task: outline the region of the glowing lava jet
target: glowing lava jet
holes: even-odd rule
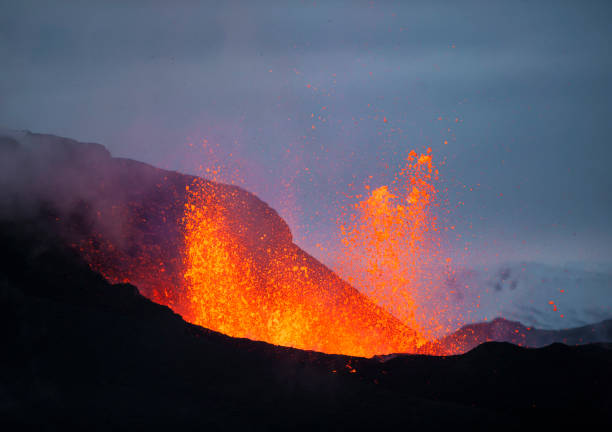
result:
[[[185,231],[185,266],[186,300],[188,304],[183,313],[187,320],[232,336],[261,340],[276,344],[326,352],[366,356],[384,353],[414,351],[419,342],[414,331],[368,299],[290,241],[278,238],[274,231],[251,233],[254,225],[243,224],[245,214],[236,219],[237,207],[228,207],[227,203],[237,202],[233,195],[239,189],[218,195],[209,182],[197,181],[188,187],[183,223]]]
[[[353,211],[347,212],[340,225],[342,248],[337,260],[340,264],[337,270],[354,286],[358,287],[377,303],[385,308],[418,333],[420,345],[449,330],[449,323],[445,316],[448,306],[448,299],[443,297],[442,285],[447,274],[450,260],[443,257],[437,211],[439,204],[435,183],[438,179],[438,171],[432,160],[431,149],[427,149],[426,153],[421,154],[411,151],[406,159],[406,163],[389,186],[384,185],[372,190],[366,184],[367,196],[354,205]]]

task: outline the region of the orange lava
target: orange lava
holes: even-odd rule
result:
[[[234,227],[230,228],[228,209],[221,205],[228,197],[217,197],[201,182],[197,181],[189,187],[183,222],[185,247],[184,262],[187,306],[185,316],[188,321],[233,336],[265,341],[275,344],[332,353],[339,353],[364,356],[402,351],[415,351],[418,341],[413,330],[374,304],[292,243],[281,248],[266,246],[268,239],[263,236],[259,239],[261,247],[246,247]]]
[[[432,161],[431,148],[427,152],[419,155],[413,151],[409,153],[406,163],[389,186],[384,185],[372,190],[361,200],[354,205],[354,211],[348,213],[340,224],[342,249],[337,260],[339,264],[338,272],[345,275],[350,284],[359,288],[378,304],[385,308],[418,333],[419,346],[448,330],[448,322],[444,315],[448,305],[438,296],[443,277],[450,260],[443,257],[436,210],[438,206],[437,191],[434,183],[438,180],[438,171]]]

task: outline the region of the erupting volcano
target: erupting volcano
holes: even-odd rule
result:
[[[39,161],[36,155],[46,151],[16,152],[22,166],[33,165],[44,189],[29,194],[51,196],[61,190],[61,202],[44,201],[41,210],[89,264],[112,282],[130,282],[137,286],[145,296],[170,307],[190,322],[236,337],[242,337],[303,349],[363,356],[401,352],[432,351],[426,343],[435,332],[430,326],[438,325],[438,315],[432,312],[427,321],[417,319],[422,312],[436,310],[424,303],[428,297],[417,292],[424,284],[419,282],[434,257],[440,256],[434,207],[436,191],[433,182],[438,175],[429,151],[421,155],[410,153],[406,165],[391,185],[377,188],[355,206],[361,213],[344,226],[345,262],[351,262],[353,267],[346,267],[346,277],[365,291],[365,295],[294,244],[289,228],[277,213],[253,195],[240,188],[154,168],[137,162],[113,158],[101,147],[80,148],[78,144],[64,139],[53,148],[54,158]],[[40,135],[28,135],[22,139],[35,147],[48,145]],[[50,174],[61,170],[78,173],[79,183]]]
[[[349,285],[293,243],[288,228],[273,211],[263,204],[258,210],[251,195],[238,188],[195,178],[171,194],[177,198],[162,222],[171,227],[171,250],[156,243],[140,249],[136,260],[123,253],[121,259],[115,258],[121,249],[110,243],[104,249],[89,243],[80,249],[93,267],[113,280],[133,283],[144,288],[151,298],[174,309],[191,322],[233,336],[265,341],[275,344],[324,352],[366,356],[396,352],[415,352],[431,338],[439,325],[435,308],[423,303],[433,297],[415,291],[428,288],[423,278],[440,246],[433,206],[437,204],[434,182],[438,175],[429,149],[426,154],[410,153],[406,164],[390,187],[381,186],[355,206],[362,213],[349,230],[341,225],[346,248],[343,252],[350,283],[361,275],[367,297]],[[130,223],[130,232],[142,234],[142,223],[151,224],[151,219],[141,219]],[[426,321],[415,319],[422,310],[430,312]],[[151,201],[138,203],[149,214]],[[168,180],[167,175],[158,189]]]

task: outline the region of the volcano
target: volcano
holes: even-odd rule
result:
[[[419,349],[415,332],[381,308],[293,243],[290,229],[277,213],[254,195],[240,188],[153,167],[143,163],[114,157],[101,145],[79,143],[70,139],[24,132],[5,131],[0,141],[2,156],[2,184],[6,194],[1,211],[4,215],[44,219],[48,230],[59,233],[64,242],[74,248],[92,268],[114,283],[133,283],[149,299],[170,307],[189,321],[232,336],[266,341],[275,344],[324,352],[366,356],[396,352],[415,352]]]

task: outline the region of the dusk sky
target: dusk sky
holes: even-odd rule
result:
[[[612,4],[608,1],[437,1],[316,1],[276,2],[12,1],[0,0],[0,123],[2,127],[57,135],[104,144],[115,156],[127,157],[186,173],[205,174],[205,168],[221,165],[219,180],[237,182],[267,202],[287,220],[300,247],[327,261],[314,244],[332,245],[337,228],[334,221],[353,182],[360,191],[365,181],[376,187],[389,183],[409,151],[432,147],[451,217],[445,224],[458,227],[448,238],[449,254],[458,257],[467,245],[469,261],[535,260],[552,263],[572,261],[612,262],[612,148],[609,142],[612,131]]]

